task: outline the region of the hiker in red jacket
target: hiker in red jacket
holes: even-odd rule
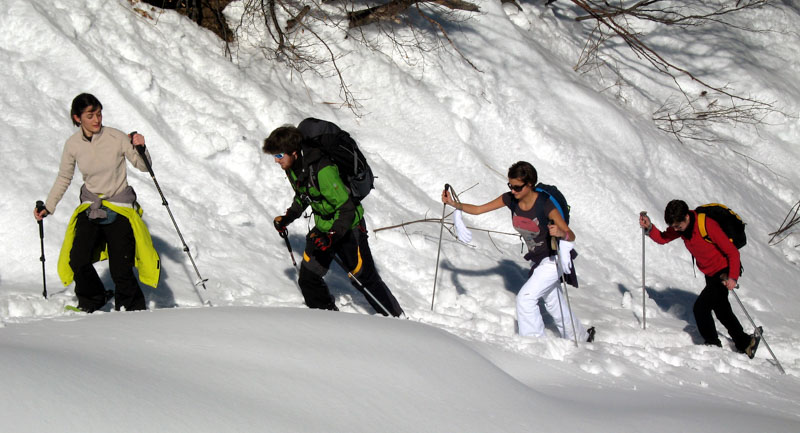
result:
[[[722,346],[715,327],[712,310],[720,322],[725,326],[738,351],[752,358],[758,345],[758,338],[754,335],[748,335],[733,312],[728,299],[728,291],[735,288],[741,271],[739,251],[729,239],[717,222],[709,218],[706,219],[706,230],[712,242],[707,242],[702,236],[696,223],[697,213],[693,210],[689,210],[688,206],[683,200],[671,200],[665,208],[665,222],[670,225],[664,232],[655,228],[646,214],[640,215],[639,223],[646,231],[651,239],[659,244],[665,244],[682,237],[685,245],[694,258],[698,268],[705,275],[706,285],[695,302],[693,310],[698,330],[707,345]]]

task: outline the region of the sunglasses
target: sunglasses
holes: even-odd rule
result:
[[[281,159],[286,155],[283,153],[277,153],[279,154],[274,154],[273,157],[277,159]]]
[[[513,185],[509,182],[507,185],[509,189],[515,192],[520,192],[524,189],[526,185],[525,184],[521,185]]]

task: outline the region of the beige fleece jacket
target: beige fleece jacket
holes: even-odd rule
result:
[[[91,141],[87,140],[80,129],[67,140],[64,147],[57,177],[46,201],[45,205],[49,213],[54,213],[57,205],[67,190],[73,178],[76,163],[83,177],[83,181],[89,191],[102,197],[108,197],[116,195],[124,190],[128,186],[127,177],[126,158],[136,168],[142,171],[147,171],[147,166],[130,141],[128,135],[121,131],[110,127],[104,127],[93,136]],[[147,157],[150,162],[149,152],[145,151]]]

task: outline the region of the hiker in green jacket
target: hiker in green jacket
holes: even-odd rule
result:
[[[360,292],[369,291],[363,294],[376,312],[397,317],[403,314],[403,310],[376,270],[370,250],[362,205],[354,203],[347,188],[341,178],[337,166],[317,148],[309,146],[306,139],[297,127],[288,125],[277,128],[265,139],[262,150],[265,154],[272,155],[275,161],[285,172],[295,193],[293,202],[284,215],[275,217],[274,225],[282,237],[286,236],[288,225],[303,214],[304,210],[310,205],[314,215],[315,227],[307,234],[302,263],[299,272],[299,284],[307,306],[316,309],[339,310],[323,278],[335,256],[340,258],[347,271],[351,273],[363,287],[353,284]]]

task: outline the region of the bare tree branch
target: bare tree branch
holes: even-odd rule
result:
[[[474,12],[480,12],[478,5],[461,0],[391,0],[390,2],[377,6],[348,13],[349,23],[350,28],[358,27],[374,23],[380,21],[388,20],[398,22],[397,16],[405,11],[412,6],[419,3],[428,2],[435,3],[450,9]]]
[[[425,218],[422,219],[406,222],[390,226],[383,227],[371,230],[374,232],[377,232],[387,230],[403,227],[413,224],[422,223],[434,223],[439,224],[443,221],[439,218]],[[468,229],[478,231],[489,233],[499,234],[520,237],[519,233],[513,233],[497,231],[473,227],[467,226]],[[445,221],[443,224],[448,228],[454,225],[453,223]]]
[[[779,227],[775,232],[769,233],[771,237],[769,241],[769,245],[773,246],[780,243],[793,233],[789,230],[791,229],[800,222],[800,201],[798,201],[790,210]]]
[[[706,142],[707,136],[703,133],[710,123],[728,123],[758,125],[771,113],[782,113],[770,102],[737,93],[728,87],[712,84],[687,68],[669,60],[644,40],[643,35],[638,29],[645,22],[682,28],[695,27],[711,24],[718,24],[748,31],[756,30],[735,25],[728,18],[734,14],[768,5],[769,0],[741,0],[734,2],[723,0],[709,0],[702,2],[675,2],[660,0],[621,1],[612,3],[598,0],[570,0],[588,14],[575,19],[579,21],[595,20],[595,24],[587,40],[575,69],[596,68],[606,63],[599,58],[600,47],[613,37],[619,37],[637,57],[648,62],[653,69],[669,77],[684,97],[685,103],[668,100],[654,113],[653,119],[661,129],[676,136],[680,140],[693,139]],[[679,77],[685,77],[705,88],[700,97],[692,97],[679,81]],[[709,101],[708,92],[714,94],[714,99]]]

